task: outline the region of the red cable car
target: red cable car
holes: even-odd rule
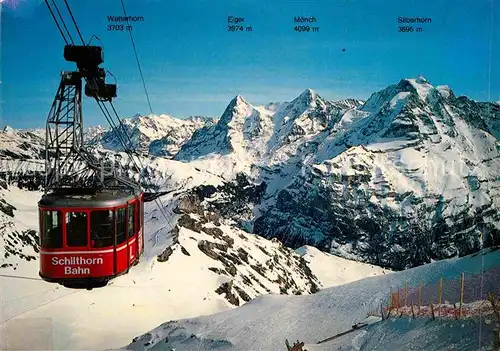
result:
[[[59,283],[68,287],[81,287],[92,288],[106,285],[109,280],[117,276],[128,272],[131,266],[136,265],[144,249],[143,238],[143,211],[144,195],[137,183],[121,175],[121,161],[111,160],[112,156],[98,158],[85,147],[83,141],[82,97],[82,78],[90,83],[90,95],[100,103],[109,102],[116,96],[116,86],[106,84],[104,70],[98,67],[103,61],[100,46],[65,46],[65,59],[77,63],[78,71],[61,73],[61,81],[48,117],[46,127],[45,156],[45,193],[39,202],[40,236],[40,276],[46,281]]]
[[[131,266],[136,265],[144,249],[143,240],[143,194],[139,192],[128,192],[121,190],[105,190],[98,192],[84,192],[79,189],[68,189],[43,196],[39,202],[40,220],[40,275],[45,281],[56,282],[68,287],[97,287],[106,285],[109,280],[115,277],[128,272]]]

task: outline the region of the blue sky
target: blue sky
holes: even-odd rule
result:
[[[327,99],[359,98],[367,99],[370,94],[404,78],[422,74],[434,85],[447,84],[459,95],[465,95],[478,100],[500,100],[500,1],[494,5],[494,28],[490,52],[490,29],[491,1],[473,0],[428,0],[412,1],[384,0],[320,0],[316,1],[240,0],[189,0],[183,1],[125,0],[128,15],[144,16],[144,22],[133,24],[133,31],[154,113],[165,113],[180,117],[192,115],[219,116],[233,97],[239,93],[254,104],[291,100],[307,88],[311,88]],[[3,3],[1,22],[2,124],[20,128],[43,127],[58,85],[60,71],[73,69],[73,64],[63,61],[63,41],[44,3],[39,0],[16,0],[21,3],[14,9]],[[68,0],[86,41],[94,34],[103,41],[105,53],[105,67],[117,77],[118,95],[115,106],[122,117],[149,112],[129,37],[126,32],[107,32],[107,15],[122,15],[120,0]],[[420,33],[397,33],[399,16],[432,18],[432,23],[420,25],[424,31]],[[321,31],[314,33],[298,33],[293,31],[293,16],[315,16]],[[84,116],[86,125],[107,124],[93,101],[84,101]],[[227,19],[229,15],[245,17],[245,24],[253,27],[252,33],[227,32]],[[60,8],[64,8],[63,0],[56,0]],[[490,75],[491,90],[487,81]]]

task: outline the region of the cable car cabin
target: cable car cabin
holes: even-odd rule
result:
[[[105,286],[109,280],[117,276],[128,272],[131,266],[137,264],[140,256],[143,252],[143,194],[139,192],[135,194],[121,190],[106,190],[96,193],[79,193],[78,188],[69,191],[52,193],[43,196],[39,203],[40,233],[40,277],[49,282],[56,282],[68,287],[83,287],[88,288]]]

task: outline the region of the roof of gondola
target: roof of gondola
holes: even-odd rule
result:
[[[125,189],[121,188],[111,189],[100,189],[64,188],[66,189],[59,189],[43,195],[38,204],[41,207],[54,207],[58,208],[71,207],[100,208],[104,208],[120,206],[133,199],[139,196],[142,192],[138,189]]]

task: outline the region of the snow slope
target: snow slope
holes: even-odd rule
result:
[[[305,259],[314,275],[316,275],[325,287],[329,287],[346,284],[367,277],[388,274],[392,271],[375,266],[359,262],[352,261],[323,252],[314,247],[308,246],[304,246],[295,250]]]
[[[493,323],[483,323],[481,334],[478,327],[479,323],[478,319],[454,320],[444,320],[432,321],[428,318],[413,319],[405,317],[403,318],[393,318],[388,321],[375,324],[332,341],[321,344],[306,344],[305,349],[309,351],[359,351],[378,350],[382,351],[389,350],[421,350],[430,351],[453,350],[491,350],[491,342]],[[481,344],[478,343],[481,338]]]
[[[241,307],[214,315],[182,320],[167,322],[136,339],[136,341],[126,347],[127,350],[229,350],[283,350],[285,338],[294,341],[298,339],[308,344],[312,344],[341,332],[351,329],[353,323],[363,321],[370,310],[386,299],[388,287],[401,285],[407,281],[414,286],[419,280],[424,284],[437,281],[439,277],[456,278],[463,271],[479,273],[483,257],[485,270],[500,265],[500,250],[486,252],[484,256],[478,255],[442,261],[400,272],[367,278],[348,284],[326,289],[313,295],[303,296],[282,296],[270,295],[259,297]],[[344,338],[343,349],[361,349],[352,347],[353,343],[365,343],[365,350],[377,349],[392,350],[399,349],[404,341],[412,341],[413,350],[422,350],[436,332],[444,332],[450,327],[449,322],[437,322],[437,327],[425,322],[409,325],[399,321],[397,326],[373,324],[370,332],[373,338]],[[463,339],[470,345],[474,342],[469,335],[469,331],[477,328],[479,324],[469,321],[465,322],[461,332],[454,336],[455,346],[459,346]],[[312,350],[330,350],[338,348],[312,348]],[[484,339],[489,337],[485,328]],[[392,328],[399,332],[388,333]]]
[[[149,330],[167,319],[190,318],[228,310],[245,303],[245,299],[265,294],[296,293],[309,294],[313,282],[318,289],[330,283],[369,275],[358,263],[345,262],[346,274],[342,269],[324,283],[307,270],[299,255],[281,245],[223,224],[217,226],[212,223],[204,224],[205,230],[193,231],[179,224],[177,232],[172,230],[180,214],[171,213],[180,201],[170,193],[162,198],[172,219],[166,226],[154,203],[147,203],[145,211],[145,257],[128,275],[117,278],[104,288],[91,290],[73,290],[39,280],[37,255],[34,242],[21,243],[24,237],[14,233],[38,229],[36,201],[42,193],[23,190],[11,186],[0,191],[0,197],[15,208],[12,217],[0,211],[2,227],[0,251],[1,263],[8,265],[0,269],[0,293],[1,307],[0,344],[2,349],[35,349],[45,344],[48,349],[75,350],[96,350],[118,347],[131,341],[134,336]],[[207,181],[216,184],[219,178],[190,168],[184,164],[173,167],[178,162],[165,160],[175,171],[172,179],[182,178],[184,171],[192,175],[193,181],[186,186],[196,186]],[[223,252],[214,248],[208,252],[212,257],[200,249],[200,242],[210,242],[220,245],[232,242]],[[247,258],[233,263],[217,259],[233,253]],[[173,250],[164,262],[169,246]],[[222,286],[226,287],[222,293],[215,292]],[[217,238],[218,233],[214,228],[220,229],[223,233]],[[359,274],[350,272],[359,269]],[[188,215],[200,219],[192,213]]]

